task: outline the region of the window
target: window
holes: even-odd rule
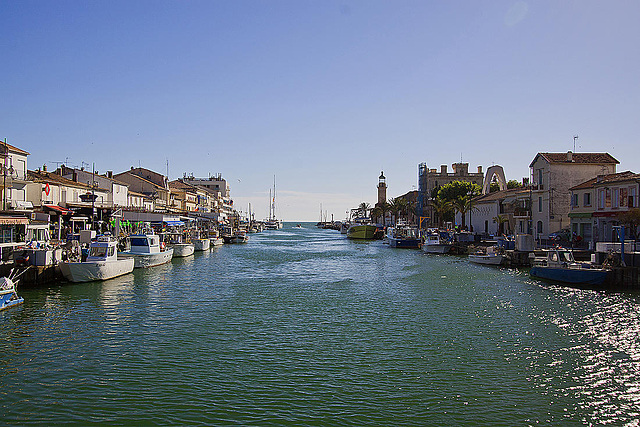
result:
[[[543,183],[542,181],[543,179],[543,171],[544,170],[540,169],[538,171],[538,180],[537,184],[540,185],[544,184]]]
[[[542,205],[543,207],[542,201],[542,197],[540,197],[542,196],[538,197],[538,211],[541,212],[542,212]]]
[[[605,190],[603,189],[599,189],[598,192],[598,209],[604,209],[605,205]]]
[[[620,206],[619,199],[619,190],[620,189],[616,188],[612,190],[612,206],[613,208],[617,208]]]
[[[537,224],[537,232],[538,234],[542,234],[543,230],[543,225],[542,221],[538,221]]]
[[[589,192],[585,193],[584,194],[584,201],[583,206],[591,206],[591,193]]]
[[[636,191],[636,187],[630,187],[628,191],[628,207],[637,207]]]
[[[578,194],[572,194],[571,199],[571,206],[574,207],[578,207]]]

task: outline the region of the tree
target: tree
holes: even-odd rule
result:
[[[367,213],[369,212],[370,208],[370,204],[365,202],[362,202],[358,207],[358,211],[363,217],[367,217]]]
[[[439,198],[435,198],[432,202],[433,211],[437,218],[436,223],[440,228],[444,220],[451,216],[453,212],[453,207],[450,201],[446,201]]]
[[[513,189],[522,187],[522,183],[520,181],[514,180],[509,180],[507,183],[507,189]]]
[[[508,226],[509,220],[508,216],[500,214],[493,218],[493,219],[498,225],[498,231],[499,235],[505,234],[504,225],[506,222]]]
[[[637,230],[640,225],[640,209],[637,208],[633,208],[629,210],[624,212],[619,212],[617,216],[618,221],[623,225],[629,229],[629,237],[636,239],[637,234]]]
[[[389,202],[389,211],[391,212],[392,216],[392,223],[396,223],[398,215],[401,209],[401,203],[400,198],[391,198]]]
[[[377,222],[379,222],[377,220],[382,214],[382,210],[379,205],[370,210],[370,214],[371,218]]]
[[[386,224],[386,213],[389,212],[389,205],[386,201],[378,204],[377,205],[377,206],[380,210],[380,214],[382,217],[382,222],[385,226]]]
[[[438,198],[450,202],[456,211],[461,213],[462,220],[461,225],[465,229],[466,213],[471,211],[475,206],[474,198],[481,193],[481,187],[478,185],[470,182],[462,181],[455,181],[443,186],[438,193]]]

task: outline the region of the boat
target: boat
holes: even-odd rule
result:
[[[172,248],[174,252],[172,257],[187,257],[193,255],[195,249],[194,244],[185,241],[185,237],[183,233],[178,231],[170,232],[164,234],[164,239],[168,247]]]
[[[210,249],[211,242],[209,238],[205,236],[205,232],[198,230],[195,231],[195,236],[192,240],[193,245],[195,251],[206,251]]]
[[[505,256],[497,250],[497,248],[492,246],[487,248],[485,253],[481,251],[473,254],[469,254],[468,257],[469,261],[478,264],[489,265],[496,266],[501,265],[505,258]]]
[[[217,246],[223,245],[224,241],[222,237],[220,236],[220,232],[216,229],[210,229],[208,233],[208,235],[210,242],[210,246],[211,248]]]
[[[421,239],[417,228],[408,225],[404,223],[396,225],[395,227],[389,227],[386,236],[389,246],[396,248],[413,248],[415,249],[420,248],[421,243]]]
[[[130,257],[118,258],[117,245],[117,241],[111,236],[105,235],[98,238],[90,243],[89,252],[86,261],[80,262],[71,262],[67,261],[59,264],[60,270],[64,277],[71,282],[85,282],[110,279],[133,272],[135,260]]]
[[[283,222],[277,219],[276,214],[276,180],[274,174],[273,194],[270,189],[269,204],[269,214],[268,218],[264,220],[264,230],[277,230],[283,228]]]
[[[23,274],[26,269],[21,273],[17,275],[13,275],[13,268],[8,277],[4,277],[0,278],[0,311],[24,303],[24,298],[18,296],[16,289],[18,280],[17,277],[22,274]]]
[[[358,218],[349,228],[346,234],[347,238],[353,239],[364,240],[372,240],[377,238],[379,234],[379,227],[375,224],[371,223],[368,218]]]
[[[134,258],[134,268],[146,268],[166,263],[172,260],[174,248],[165,248],[164,244],[160,245],[160,236],[156,234],[151,230],[144,230],[140,233],[130,235],[127,239],[130,249],[119,253],[119,256],[130,257]]]
[[[236,238],[236,243],[245,243],[248,241],[249,237],[246,231],[247,230],[240,229],[238,230],[237,230],[235,234]]]
[[[535,258],[529,275],[534,278],[577,285],[602,285],[607,278],[610,272],[609,270],[595,266],[590,263],[580,263],[575,261],[573,253],[570,249],[560,248],[554,248],[546,251],[546,257]]]
[[[435,229],[428,229],[422,246],[423,251],[427,253],[436,254],[444,254],[449,252],[452,246],[452,242],[451,237],[448,232]]]

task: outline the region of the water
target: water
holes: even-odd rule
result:
[[[39,423],[103,424],[304,425],[460,425],[595,424],[640,425],[640,301],[637,294],[597,292],[536,283],[525,272],[471,265],[462,257],[425,255],[419,251],[392,249],[380,242],[351,242],[335,231],[318,230],[309,223],[299,230],[287,225],[285,229],[253,235],[246,245],[230,245],[102,283],[73,284],[21,290],[25,305],[0,313],[0,405],[3,423],[23,425]]]

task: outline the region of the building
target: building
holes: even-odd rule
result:
[[[544,239],[554,232],[570,227],[570,188],[600,175],[612,174],[616,172],[616,165],[620,163],[608,153],[574,153],[570,151],[566,153],[538,153],[530,164],[532,188],[531,195],[532,209],[532,229],[534,237]]]
[[[205,188],[208,192],[209,198],[207,202],[209,206],[209,212],[221,222],[226,221],[233,215],[234,211],[233,201],[230,195],[230,187],[226,180],[222,178],[221,174],[215,175],[211,175],[207,178],[197,178],[192,175],[184,174],[182,181],[193,186]]]
[[[132,168],[128,171],[123,172],[113,176],[114,179],[127,185],[129,190],[143,195],[153,200],[153,210],[162,211],[167,211],[169,206],[170,192],[167,177],[158,173],[141,167],[137,168]]]
[[[519,188],[500,190],[481,195],[474,199],[474,208],[469,212],[467,212],[466,223],[470,225],[470,229],[475,233],[487,236],[496,236],[502,234],[523,234],[529,232],[530,209],[530,189],[527,187],[519,187]],[[457,214],[455,218],[459,218],[460,214]]]
[[[418,189],[417,212],[419,217],[428,217],[432,226],[434,215],[430,205],[430,201],[435,189],[455,181],[472,182],[482,187],[484,180],[482,166],[477,166],[477,173],[469,172],[469,163],[452,163],[453,173],[448,172],[447,165],[441,165],[440,170],[428,168],[426,163],[421,163],[418,167]]]
[[[26,187],[28,183],[27,170],[27,157],[30,153],[5,142],[0,142],[0,155],[2,159],[2,163],[0,166],[0,187],[2,190],[2,210],[26,210],[32,207],[28,201]]]
[[[638,195],[640,194],[640,175],[629,171],[619,173],[600,175],[585,182],[571,188],[571,210],[569,214],[571,231],[582,240],[588,243],[589,247],[593,249],[596,242],[618,242],[617,232],[613,227],[620,225],[618,219],[620,214],[639,207]]]

